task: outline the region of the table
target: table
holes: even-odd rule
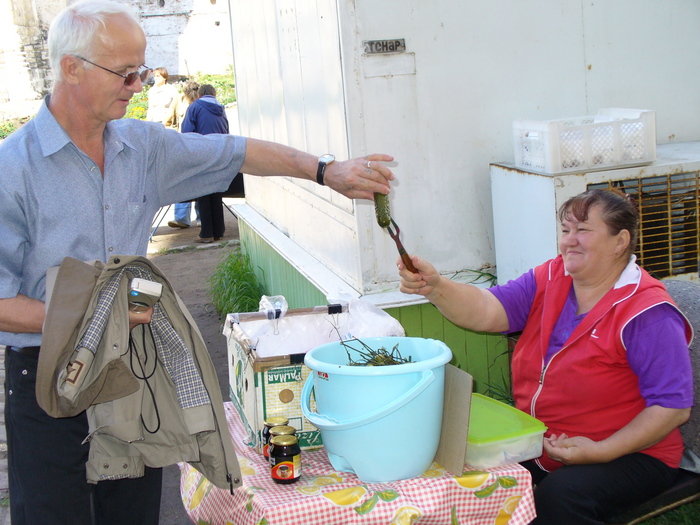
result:
[[[281,485],[272,481],[267,461],[255,449],[245,445],[247,438],[240,417],[232,403],[225,403],[225,412],[243,477],[243,484],[233,492],[215,487],[195,469],[186,463],[181,464],[181,494],[184,506],[190,518],[199,525],[332,525],[365,524],[408,525],[416,524],[525,525],[536,517],[530,473],[518,463],[479,471],[466,467],[462,476],[454,477],[436,463],[419,477],[388,483],[363,483],[354,474],[333,471],[324,449],[302,451],[302,476],[295,484]]]

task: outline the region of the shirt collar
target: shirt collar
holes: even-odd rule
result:
[[[34,118],[35,125],[37,130],[38,139],[43,155],[47,157],[55,153],[71,142],[70,138],[51,112],[48,107],[50,95],[47,95],[37,114]]]
[[[632,254],[625,268],[618,279],[613,288],[616,289],[623,287],[630,284],[635,284],[639,282],[641,277],[641,270],[636,263],[636,255]],[[563,269],[564,275],[568,276],[569,274],[564,265]]]
[[[623,287],[630,284],[638,284],[641,278],[641,270],[636,263],[636,255],[632,254],[625,268],[618,279],[613,288],[616,289]]]
[[[48,108],[50,95],[47,95],[37,114],[34,119],[38,130],[38,138],[43,155],[47,157],[55,153],[73,141],[58,122]],[[107,123],[104,137],[106,145],[113,145],[117,151],[123,150],[125,146],[135,149],[129,138],[124,135],[120,126],[114,125],[114,121]]]

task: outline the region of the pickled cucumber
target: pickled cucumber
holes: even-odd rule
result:
[[[391,216],[390,211],[389,200],[388,196],[380,193],[374,193],[375,210],[377,221],[380,227],[387,228],[391,223]]]

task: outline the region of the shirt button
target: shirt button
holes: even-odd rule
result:
[[[21,373],[21,374],[26,376],[28,373],[27,369],[23,369]]]
[[[104,207],[105,210],[109,210],[110,209],[110,205],[108,204],[107,203]]]
[[[114,248],[113,247],[109,247],[108,250],[109,252],[113,252],[114,250]]]

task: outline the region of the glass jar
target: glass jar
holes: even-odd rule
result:
[[[276,483],[287,484],[296,482],[301,477],[301,451],[299,446],[297,437],[293,435],[279,435],[271,438],[269,451],[270,457],[271,477]]]
[[[283,416],[274,416],[267,418],[264,422],[264,426],[262,430],[261,442],[262,444],[262,453],[265,458],[269,458],[269,450],[270,431],[272,427],[279,426],[284,426],[288,424],[288,418]]]

